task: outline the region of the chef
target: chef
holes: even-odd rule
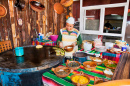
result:
[[[73,49],[71,52],[67,52],[66,50],[65,55],[65,60],[70,59],[72,59],[73,53],[77,51],[78,51],[78,45],[82,44],[82,41],[81,36],[78,30],[74,28],[74,24],[75,20],[73,17],[69,17],[66,21],[66,27],[65,27],[61,29],[60,28],[60,32],[57,40],[57,44],[58,44],[60,48],[64,48],[64,47],[69,45],[73,45],[74,48]]]

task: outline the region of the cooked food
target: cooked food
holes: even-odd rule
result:
[[[57,56],[61,56],[59,55],[64,56],[65,53],[64,50],[61,49],[56,47],[53,47],[53,48],[55,51]]]
[[[109,64],[111,65],[105,65],[108,67],[116,67],[118,65],[114,64]]]
[[[84,65],[86,67],[94,67],[98,65],[94,62],[90,62],[92,61],[88,62],[85,62]]]
[[[109,69],[105,69],[104,73],[105,73],[109,75],[113,75],[113,72]]]
[[[114,62],[110,60],[108,60],[108,64],[110,65],[115,63]]]
[[[61,69],[56,73],[62,75],[67,74],[71,71],[68,69],[63,69],[65,70]]]
[[[56,55],[59,56],[60,54],[60,52],[56,52]]]
[[[84,84],[88,83],[88,79],[85,77],[83,76],[77,75],[73,77],[72,80],[73,82],[77,83]]]
[[[73,47],[67,47],[69,49]]]
[[[59,49],[57,47],[53,47],[53,49]]]
[[[67,65],[70,67],[77,67],[81,65],[75,62],[72,62]]]
[[[93,61],[100,62],[102,62],[102,60],[98,58],[94,58]]]

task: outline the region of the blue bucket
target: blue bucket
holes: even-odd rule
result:
[[[82,62],[87,61],[87,54],[82,52],[77,52],[73,54],[73,60],[78,61],[81,63],[84,63]]]
[[[16,57],[16,60],[17,64],[23,63],[24,61],[24,56],[18,56],[20,57]]]
[[[24,51],[23,47],[17,47],[12,51],[14,51],[14,55],[17,56],[23,56],[24,55]]]

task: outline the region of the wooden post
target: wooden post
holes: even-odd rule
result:
[[[9,0],[9,6],[10,14],[11,24],[12,32],[13,44],[14,48],[17,47],[17,41],[15,28],[14,15],[14,5],[12,0]]]

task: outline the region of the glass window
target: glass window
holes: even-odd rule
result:
[[[86,15],[84,19],[85,25],[85,30],[93,30],[98,31],[99,30],[100,22],[100,9],[95,9],[93,10],[86,10]]]
[[[105,12],[104,25],[104,33],[114,33],[121,34],[123,20],[124,8],[125,7],[117,7],[113,8],[105,8]]]
[[[99,5],[112,4],[120,3],[127,2],[127,0],[83,0],[83,6],[90,6]]]

